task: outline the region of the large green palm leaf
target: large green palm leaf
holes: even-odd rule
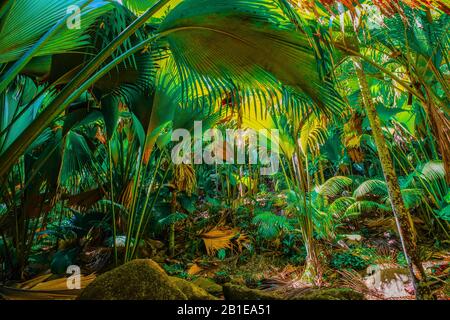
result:
[[[4,150],[8,148],[11,144],[35,118],[37,113],[43,102],[44,96],[34,100],[37,90],[36,85],[28,78],[23,77],[18,79],[10,86],[9,90],[0,94],[0,132],[3,132],[0,136],[0,153]],[[25,109],[28,104],[30,105],[25,111]]]
[[[122,4],[130,10],[137,14],[141,14],[156,3],[158,1],[156,0],[121,0]],[[167,4],[166,4],[156,13],[151,17],[154,18],[160,18],[164,16],[168,9],[175,7],[178,4],[184,0],[169,0]]]
[[[77,0],[15,0],[1,21],[0,40],[0,63],[5,63],[17,60],[47,32],[52,27],[67,15],[67,9],[72,5],[81,5],[83,1]],[[72,51],[76,49],[89,44],[89,37],[86,32],[91,24],[100,16],[113,7],[106,1],[100,0],[95,0],[81,11],[81,20],[80,29],[71,29],[64,27],[40,49],[36,56],[41,56]]]
[[[160,32],[165,35],[179,68],[182,81],[194,77],[199,82],[206,83],[210,86],[223,86],[227,88],[241,88],[255,87],[255,83],[267,88],[267,92],[281,84],[309,96],[315,104],[323,110],[337,110],[340,106],[340,100],[330,84],[323,75],[324,71],[319,63],[309,37],[298,30],[284,15],[282,10],[276,2],[265,0],[217,0],[213,2],[205,0],[185,0],[168,14],[161,26]]]

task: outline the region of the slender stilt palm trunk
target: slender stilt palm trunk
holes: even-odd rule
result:
[[[169,253],[171,257],[174,257],[175,253],[175,223],[171,223],[170,225],[169,234]],[[172,214],[176,213],[177,209],[177,195],[178,191],[174,190],[173,189],[171,204],[171,212]]]
[[[417,251],[415,236],[414,226],[409,212],[406,208],[402,197],[398,179],[393,166],[393,162],[382,131],[381,126],[370,92],[366,76],[363,69],[363,66],[359,58],[354,57],[353,61],[360,87],[364,105],[370,124],[385,178],[390,200],[404,254],[410,271],[416,295],[416,299],[431,299],[432,295],[426,281],[426,276]],[[415,269],[419,273],[416,275]]]
[[[299,221],[302,231],[302,237],[304,242],[307,255],[306,254],[305,268],[301,277],[302,281],[316,285],[320,285],[322,282],[322,269],[318,254],[316,243],[313,236],[314,228],[311,209],[307,202],[307,198],[309,191],[309,186],[307,182],[306,173],[307,172],[303,166],[303,162],[297,157],[298,151],[292,159],[294,172],[296,177],[297,183],[302,193],[303,212],[299,217]]]
[[[308,223],[307,229],[303,231],[303,238],[305,243],[306,253],[305,269],[304,270],[301,278],[303,281],[317,285],[321,285],[322,281],[322,270],[321,265],[318,254],[316,244],[313,238],[312,231],[313,225],[311,220],[305,222],[303,225],[304,229]]]
[[[433,104],[432,98],[429,93],[427,93],[428,101],[425,101],[423,105],[429,121],[432,135],[436,142],[436,144],[442,157],[445,173],[445,178],[447,183],[450,184],[450,122],[443,112],[439,108],[439,107]],[[425,96],[423,100],[426,100]]]

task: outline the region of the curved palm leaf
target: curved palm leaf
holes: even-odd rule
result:
[[[140,14],[144,12],[157,2],[159,0],[122,0],[122,4],[125,6],[130,10],[136,14]],[[160,18],[164,15],[165,15],[168,9],[174,7],[179,4],[182,0],[168,0],[170,1],[151,17],[154,18]]]
[[[67,15],[67,9],[72,5],[76,5],[81,6],[82,0],[36,0],[32,1],[24,0],[15,0],[3,18],[2,16],[0,34],[0,63],[5,63],[17,60],[52,27]],[[35,56],[41,56],[69,52],[90,44],[89,36],[86,33],[90,26],[97,18],[113,8],[107,1],[99,0],[94,0],[88,7],[81,11],[80,18],[82,22],[79,29],[62,28],[37,52]]]
[[[424,165],[421,171],[421,178],[425,179],[428,183],[429,182],[445,179],[445,171],[443,163],[440,161],[430,161]]]
[[[381,180],[375,179],[371,179],[373,180],[368,180],[363,182],[354,192],[353,196],[358,200],[375,196],[376,197],[380,197],[387,196],[387,189],[386,182]]]
[[[309,38],[304,34],[296,30],[294,25],[284,16],[282,11],[274,2],[266,0],[217,0],[213,2],[206,0],[186,0],[172,10],[164,20],[159,31],[166,37],[179,68],[182,82],[191,77],[202,83],[221,85],[225,88],[254,88],[256,83],[266,87],[267,96],[271,90],[279,89],[279,81],[285,86],[305,94],[322,110],[328,113],[332,110],[337,111],[342,104],[338,95],[329,82],[323,77]]]
[[[358,201],[348,207],[344,214],[344,216],[348,217],[358,215],[374,212],[380,211],[383,212],[389,212],[391,211],[391,207],[372,201]]]
[[[355,203],[357,201],[352,197],[342,197],[337,199],[329,206],[328,211],[332,213],[333,215],[334,216],[339,218],[343,216],[343,215],[349,207]]]
[[[258,226],[258,231],[259,235],[265,239],[274,239],[281,231],[286,230],[290,230],[293,228],[290,224],[288,219],[284,216],[277,215],[271,212],[263,212],[258,214],[253,218],[252,223]]]
[[[322,195],[323,196],[332,198],[341,195],[344,190],[348,187],[352,185],[353,181],[352,179],[345,176],[336,176],[327,180],[325,183],[318,187],[318,194]]]

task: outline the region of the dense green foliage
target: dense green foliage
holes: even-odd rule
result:
[[[84,274],[101,273],[139,258],[151,258],[161,264],[169,275],[196,281],[202,272],[220,283],[236,279],[252,289],[262,287],[269,268],[299,268],[299,281],[308,286],[333,286],[373,265],[393,265],[410,270],[413,290],[420,300],[442,295],[448,285],[448,267],[431,272],[421,262],[448,260],[450,244],[450,55],[450,11],[443,1],[417,1],[414,7],[407,1],[350,1],[347,7],[336,1],[240,0],[52,0],[0,0],[0,283],[28,280],[49,270],[55,274],[65,274],[68,266],[79,265]],[[279,136],[254,152],[271,151],[279,162],[279,171],[271,175],[261,175],[264,163],[227,164],[226,142],[215,147],[214,155],[221,160],[215,164],[175,164],[170,157],[176,144],[171,138],[178,128],[197,133],[196,121],[202,121],[201,135],[216,129],[225,135],[228,130],[278,130]],[[80,8],[79,28],[70,28],[68,22],[75,18],[67,9],[71,4]],[[170,289],[178,295],[179,290],[170,282]],[[197,140],[187,147],[196,149]]]

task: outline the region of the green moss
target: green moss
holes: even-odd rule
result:
[[[225,298],[225,300],[281,300],[282,298],[278,294],[265,292],[265,291],[255,289],[251,289],[243,286],[236,285],[228,283],[223,286],[223,290]]]
[[[310,290],[305,293],[300,294],[296,296],[292,297],[292,300],[365,300],[364,295],[351,289],[347,288],[328,288],[324,289],[316,289]]]
[[[223,291],[222,286],[207,278],[201,277],[199,277],[193,281],[193,283],[209,293],[215,296],[219,296],[223,294]]]
[[[175,285],[187,296],[188,300],[218,300],[217,298],[210,294],[206,291],[198,286],[186,280],[176,277],[170,277],[170,278]]]
[[[450,297],[450,280],[447,280],[444,286],[443,287],[442,292],[443,290],[443,294],[447,297]]]
[[[216,283],[223,284],[229,282],[231,279],[230,275],[226,270],[223,270],[216,272],[214,276],[214,280]]]
[[[81,300],[187,300],[186,295],[178,289],[165,272],[157,263],[149,259],[133,260],[128,263],[103,274],[100,276],[84,289],[79,298]]]

